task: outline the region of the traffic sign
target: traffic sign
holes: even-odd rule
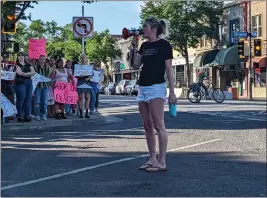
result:
[[[73,17],[73,36],[76,38],[85,37],[83,38],[93,37],[93,17]]]
[[[247,38],[248,37],[248,33],[246,32],[234,32],[234,36],[237,37]]]
[[[257,37],[257,32],[251,32],[251,36],[255,38]]]

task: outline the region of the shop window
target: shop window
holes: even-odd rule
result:
[[[257,37],[259,37],[257,38],[262,37],[262,15],[255,15],[257,16],[252,16],[252,31],[258,32],[257,33]]]
[[[256,87],[266,87],[266,67],[257,67],[259,68],[254,68],[255,77],[254,82],[255,82],[254,85]]]

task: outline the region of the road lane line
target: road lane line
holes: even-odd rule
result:
[[[28,185],[42,182],[70,175],[75,174],[86,171],[94,169],[111,165],[116,164],[127,161],[129,161],[149,156],[149,154],[143,154],[145,155],[141,155],[133,157],[123,158],[119,160],[116,160],[105,163],[103,163],[96,165],[70,171],[63,173],[58,174],[46,177],[44,177],[37,179],[24,182],[12,185],[5,186],[1,188],[1,192],[2,191],[23,186],[27,186]],[[215,139],[213,140],[207,141],[194,144],[169,150],[167,151],[170,152],[181,150],[198,146],[214,142],[222,140],[220,139]]]

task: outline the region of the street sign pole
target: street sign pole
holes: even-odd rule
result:
[[[252,85],[253,87],[252,81],[253,83],[253,77],[255,76],[252,76],[253,72],[252,71],[252,32],[251,34],[252,30],[252,26],[251,19],[252,18],[251,13],[251,1],[249,1],[249,99],[252,100],[253,100],[252,93]]]
[[[84,36],[82,36],[82,54],[85,54],[84,49]],[[82,18],[84,18],[84,5],[82,5]]]

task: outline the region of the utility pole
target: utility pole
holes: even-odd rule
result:
[[[86,54],[84,52],[84,45],[85,39],[84,41],[84,36],[82,36],[82,54]],[[82,18],[84,18],[84,5],[82,5]]]
[[[252,73],[253,75],[252,66],[252,33],[251,35],[252,30],[252,26],[251,19],[252,21],[251,10],[251,1],[249,1],[249,99],[252,100],[253,100],[252,93],[252,89],[253,83],[252,85],[253,79]]]

